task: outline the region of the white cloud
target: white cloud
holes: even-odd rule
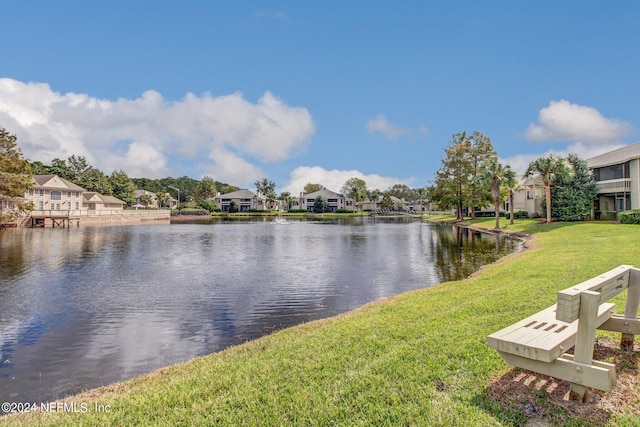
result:
[[[386,116],[382,114],[378,114],[375,118],[369,120],[366,125],[366,128],[369,133],[380,133],[384,135],[386,139],[387,139],[396,143],[398,139],[403,138],[415,139],[428,135],[428,131],[426,127],[421,125],[416,131],[406,128],[399,127],[388,122]]]
[[[378,189],[383,191],[396,184],[401,184],[412,185],[413,179],[403,179],[392,177],[385,177],[374,174],[367,175],[357,170],[327,170],[318,166],[313,167],[299,167],[293,170],[290,174],[288,184],[283,187],[282,191],[286,191],[294,195],[298,195],[307,183],[320,184],[333,191],[340,192],[342,187],[348,179],[355,177],[362,179],[366,182],[368,189]]]
[[[595,108],[573,104],[565,100],[551,101],[549,106],[541,109],[538,118],[538,124],[530,124],[525,133],[525,137],[531,141],[565,141],[580,142],[584,144],[602,144],[618,142],[624,137],[632,133],[634,129],[630,123],[616,119],[609,119],[602,116]]]
[[[504,164],[510,165],[513,170],[520,174],[524,174],[524,173],[528,167],[529,163],[541,157],[546,157],[552,154],[558,156],[565,157],[570,154],[574,154],[585,160],[603,153],[622,147],[622,144],[614,144],[588,145],[581,143],[575,143],[562,150],[549,150],[545,152],[536,154],[524,154],[516,155],[505,158],[501,158],[500,162]]]
[[[251,162],[277,162],[290,158],[309,144],[315,128],[311,115],[306,108],[288,106],[268,91],[255,104],[245,100],[240,93],[216,97],[206,94],[199,96],[190,93],[178,101],[167,101],[156,91],[147,91],[136,99],[102,100],[83,94],[54,92],[46,83],[26,83],[3,77],[0,81],[0,125],[18,136],[19,145],[27,158],[47,163],[56,157],[64,159],[73,154],[85,156],[93,165],[108,174],[117,169],[124,169],[131,177],[142,176],[153,178],[185,174],[195,177],[214,172],[214,179],[229,182],[237,182],[238,177],[261,175],[260,168]],[[182,170],[177,164],[191,163],[196,158],[202,170]],[[209,165],[202,159],[211,159]]]

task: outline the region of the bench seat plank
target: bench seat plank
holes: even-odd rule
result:
[[[554,305],[525,319],[492,334],[487,337],[487,342],[490,347],[499,351],[531,359],[549,363],[558,358],[575,344],[578,322],[567,323],[556,319],[557,306]],[[604,303],[599,306],[597,325],[601,325],[615,313],[615,303]]]

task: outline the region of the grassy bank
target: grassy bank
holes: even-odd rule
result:
[[[72,403],[86,403],[91,410],[98,404],[110,412],[42,414],[38,413],[0,419],[12,425],[56,424],[113,425],[495,425],[524,425],[528,420],[527,397],[542,409],[548,406],[544,392],[531,391],[532,396],[507,396],[500,401],[492,398],[495,382],[512,371],[486,343],[487,335],[554,303],[557,291],[622,264],[640,265],[639,227],[631,225],[593,223],[541,225],[535,220],[521,220],[506,230],[535,235],[528,245],[530,249],[487,267],[470,279],[445,283],[429,289],[411,292],[369,305],[344,315],[291,328],[249,343],[68,399]],[[598,421],[631,426],[640,415],[635,406],[625,408],[598,408]],[[554,408],[548,419],[555,424],[593,423],[594,415]],[[474,225],[493,228],[493,219],[475,221]]]

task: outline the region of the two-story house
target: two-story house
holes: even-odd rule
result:
[[[34,185],[28,189],[25,195],[25,201],[31,202],[34,211],[77,211],[81,210],[83,201],[82,194],[87,190],[56,175],[33,175]]]
[[[328,212],[335,212],[340,209],[349,210],[354,210],[355,205],[353,199],[345,197],[346,196],[324,188],[319,191],[306,194],[302,192],[299,199],[299,209],[308,210],[306,211],[313,212],[315,200],[319,196],[326,200],[328,207]]]
[[[593,157],[587,161],[594,175],[598,188],[598,198],[595,203],[594,208],[596,219],[614,219],[618,212],[631,209],[640,209],[640,142]]]
[[[243,212],[251,210],[264,210],[266,206],[266,197],[258,193],[253,193],[251,190],[243,189],[234,192],[223,194],[218,193],[213,199],[219,208],[224,212],[228,212],[232,202],[234,202],[238,211]]]

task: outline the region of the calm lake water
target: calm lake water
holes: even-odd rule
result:
[[[268,221],[222,221],[200,224],[186,224],[5,230],[0,231],[0,401],[21,402],[47,401],[124,379],[268,334],[275,330],[348,311],[372,301],[468,275],[517,247],[514,241],[450,226],[440,226],[407,219],[358,218],[328,221],[288,221],[287,225]]]

